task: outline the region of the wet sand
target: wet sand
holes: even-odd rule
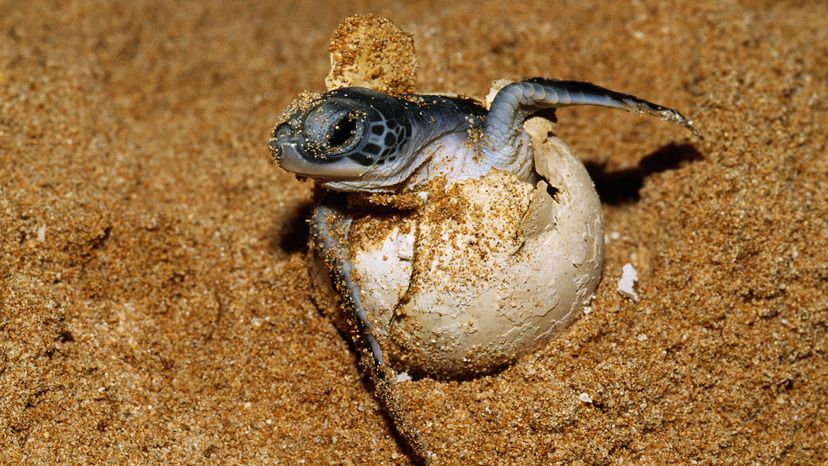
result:
[[[828,189],[828,7],[819,2],[675,3],[647,0],[626,5],[597,2],[464,2],[448,7],[426,3],[345,3],[323,8],[310,4],[122,2],[0,2],[0,463],[204,463],[409,464],[346,343],[310,301],[304,258],[311,185],[275,167],[266,147],[269,132],[285,106],[301,91],[323,91],[331,33],[345,16],[358,12],[385,15],[414,36],[419,60],[418,89],[484,96],[492,79],[543,76],[591,81],[680,109],[700,127],[702,138],[656,120],[602,109],[559,110],[559,134],[587,164],[602,195],[608,237],[604,275],[591,308],[563,336],[498,374],[467,381],[418,380],[399,385],[406,417],[417,423],[438,463],[756,463],[819,464],[828,461]],[[638,303],[618,294],[616,283],[628,261],[639,271]]]

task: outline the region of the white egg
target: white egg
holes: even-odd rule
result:
[[[430,189],[420,209],[361,215],[352,224],[349,244],[363,303],[375,327],[375,335],[396,369],[436,376],[464,376],[491,371],[546,343],[572,322],[589,300],[600,279],[603,251],[603,227],[600,201],[586,169],[561,140],[551,134],[551,123],[535,118],[524,124],[533,144],[535,169],[542,179],[535,186],[497,169],[478,179],[468,179]],[[342,323],[342,316],[324,266],[315,259],[315,299],[324,312]]]

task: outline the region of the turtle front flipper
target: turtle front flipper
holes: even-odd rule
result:
[[[348,235],[353,219],[336,203],[335,196],[328,195],[315,210],[311,220],[311,236],[314,248],[323,261],[330,274],[334,287],[340,296],[353,330],[352,337],[361,357],[361,361],[374,386],[376,396],[390,415],[393,422],[392,426],[416,456],[419,462],[427,463],[432,454],[423,441],[415,422],[408,418],[400,400],[400,396],[396,387],[396,374],[389,364],[385,363],[381,349],[373,333],[375,328],[368,317],[362,302],[359,287],[355,280],[353,263],[350,258]]]
[[[348,317],[356,331],[355,344],[359,344],[357,340],[361,338],[378,366],[384,369],[385,364],[381,349],[374,335],[373,323],[369,320],[361,299],[360,289],[354,278],[354,268],[351,260],[348,239],[352,218],[344,213],[344,209],[331,203],[329,195],[316,209],[311,220],[310,230],[312,241],[317,253],[324,263],[330,274],[334,287],[339,294]]]
[[[591,83],[575,81],[563,81],[541,78],[533,78],[524,81],[512,83],[502,88],[494,98],[484,126],[484,132],[487,137],[487,142],[482,148],[485,158],[493,167],[508,170],[515,165],[517,140],[522,131],[523,122],[531,114],[541,109],[580,105],[603,106],[652,115],[668,121],[677,123],[695,132],[692,122],[675,110],[652,103],[634,96],[613,91]]]

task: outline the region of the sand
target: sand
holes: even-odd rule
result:
[[[601,109],[560,110],[559,133],[588,165],[602,194],[608,235],[604,272],[591,309],[561,337],[500,373],[468,381],[416,380],[399,385],[403,410],[420,428],[437,464],[653,463],[760,463],[817,464],[828,462],[828,189],[828,7],[822,2],[663,2],[645,0],[627,4],[603,2],[458,2],[452,7],[419,2],[357,4],[161,2],[0,2],[0,463],[408,464],[413,460],[401,447],[344,339],[310,302],[304,255],[312,182],[301,182],[273,165],[266,146],[269,132],[285,106],[302,91],[322,91],[329,64],[326,45],[338,23],[350,13],[369,12],[387,16],[413,35],[419,59],[418,88],[483,97],[493,79],[538,76],[588,80],[680,109],[695,120],[702,138],[653,119]],[[638,269],[637,303],[618,293],[617,281],[626,262]]]

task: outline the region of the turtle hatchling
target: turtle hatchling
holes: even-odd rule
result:
[[[338,323],[354,328],[359,347],[368,349],[377,366],[437,377],[466,377],[500,368],[551,339],[571,322],[590,298],[600,279],[603,249],[601,204],[586,169],[551,131],[552,123],[541,118],[529,118],[541,110],[580,105],[612,107],[656,116],[692,129],[692,123],[677,111],[589,83],[536,78],[508,84],[494,91],[489,109],[470,99],[437,95],[389,95],[365,88],[347,87],[300,99],[286,111],[283,121],[276,126],[269,144],[279,166],[300,176],[314,179],[320,188],[319,203],[311,218],[311,249],[317,304]]]

